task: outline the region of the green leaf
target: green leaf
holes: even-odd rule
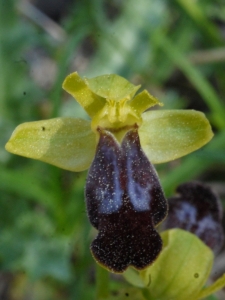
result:
[[[192,110],[160,110],[158,111],[149,111],[143,114],[143,122],[139,130],[139,134],[142,148],[149,159],[152,163],[161,163],[173,160],[190,153],[205,145],[213,136],[210,124],[203,113]]]
[[[71,274],[69,258],[70,258],[70,249],[69,245],[70,241],[68,237],[62,237],[58,236],[50,239],[37,238],[33,240],[27,241],[26,247],[24,251],[21,263],[29,275],[33,279],[37,279],[42,277],[49,276],[62,281],[68,281]]]
[[[162,48],[165,53],[184,74],[193,85],[204,100],[206,104],[207,104],[211,111],[213,121],[218,128],[224,128],[225,126],[224,116],[225,112],[225,108],[224,104],[220,98],[217,94],[214,87],[210,84],[201,72],[195,67],[191,63],[187,58],[186,55],[183,55],[170,39],[165,36],[164,32],[157,32],[157,34],[155,37],[155,42],[158,46]]]
[[[192,0],[187,1],[183,0],[176,0],[176,1],[192,19],[202,30],[206,35],[207,40],[209,39],[212,44],[220,45],[222,44],[221,39],[218,28],[214,24],[207,16],[202,9],[199,2]]]
[[[6,146],[6,150],[12,153],[30,158],[37,159],[54,165],[61,168],[72,171],[81,171],[87,169],[90,165],[94,157],[96,145],[96,135],[91,131],[90,122],[85,120],[72,118],[56,118],[54,119],[25,123],[21,124],[16,128]]]
[[[23,197],[37,201],[40,204],[49,209],[54,209],[55,195],[53,190],[46,189],[46,187],[34,173],[26,169],[20,170],[9,170],[5,168],[0,167],[0,188],[3,193],[14,193]]]

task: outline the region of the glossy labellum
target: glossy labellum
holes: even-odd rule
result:
[[[86,187],[86,193],[87,209],[89,217],[91,223],[99,232],[97,236],[91,245],[91,251],[96,260],[103,266],[113,272],[121,273],[130,265],[138,269],[143,269],[152,263],[158,256],[162,248],[162,241],[155,228],[165,217],[167,213],[167,204],[162,191],[155,169],[148,160],[141,148],[137,129],[130,130],[125,136],[121,145],[116,140],[112,134],[108,131],[99,129],[100,137],[95,158],[89,171]]]
[[[165,228],[180,228],[191,232],[198,236],[200,239],[216,253],[218,252],[223,244],[224,238],[224,234],[221,222],[222,222],[222,210],[220,200],[210,188],[204,184],[197,182],[189,182],[180,185],[177,189],[178,195],[168,199],[169,205],[169,211],[168,216],[164,224]]]

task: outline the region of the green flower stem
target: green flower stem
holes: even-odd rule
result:
[[[98,264],[96,264],[96,300],[107,299],[109,295],[109,272]]]

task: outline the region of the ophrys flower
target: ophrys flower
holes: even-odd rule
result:
[[[155,228],[165,217],[167,212],[167,205],[156,173],[151,163],[159,163],[172,160],[194,151],[209,141],[213,136],[210,125],[203,113],[192,110],[161,110],[147,111],[151,107],[162,104],[145,90],[135,96],[140,86],[135,86],[123,78],[117,75],[105,75],[90,79],[82,79],[76,72],[66,78],[62,87],[73,96],[90,116],[91,121],[73,118],[58,118],[21,124],[15,130],[6,146],[7,150],[16,154],[44,161],[71,171],[83,171],[91,166],[88,177],[86,191],[87,205],[90,221],[100,231],[91,248],[95,258],[108,269],[115,272],[123,272],[130,264],[138,269],[144,268],[153,262],[161,251],[162,241]]]
[[[100,76],[90,79],[83,79],[76,73],[72,73],[65,80],[62,87],[73,96],[85,110],[91,118],[91,121],[75,118],[71,118],[65,117],[26,123],[21,124],[16,128],[6,146],[7,150],[12,153],[39,160],[52,164],[64,169],[72,171],[81,171],[89,168],[95,156],[95,152],[99,137],[98,127],[103,128],[109,131],[115,136],[117,140],[121,141],[126,132],[133,128],[136,123],[138,130],[141,146],[150,161],[154,164],[170,161],[192,152],[206,144],[213,136],[210,125],[203,113],[192,110],[161,110],[145,111],[156,105],[162,105],[157,99],[152,96],[145,90],[135,96],[136,93],[140,86],[135,86],[123,78],[117,75],[106,75]]]

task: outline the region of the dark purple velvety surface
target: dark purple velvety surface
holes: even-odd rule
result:
[[[130,264],[137,269],[142,269],[152,263],[158,256],[162,248],[162,241],[155,228],[165,217],[167,213],[167,203],[154,168],[145,155],[141,148],[137,129],[128,132],[124,138],[121,145],[117,142],[111,133],[107,131],[100,130],[100,138],[95,158],[89,171],[86,186],[86,197],[88,214],[91,224],[100,231],[91,245],[91,251],[98,262],[113,272],[123,272]]]

